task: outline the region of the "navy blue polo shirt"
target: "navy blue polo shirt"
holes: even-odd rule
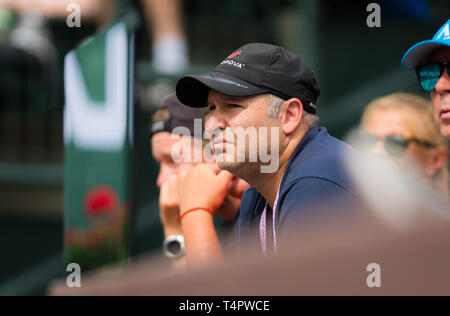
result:
[[[351,205],[357,202],[357,192],[343,162],[343,157],[349,155],[361,155],[345,143],[329,135],[325,128],[320,128],[313,126],[306,134],[301,141],[290,159],[281,182],[276,217],[277,246],[279,250],[293,241],[297,227],[296,223],[309,216],[318,209],[317,206],[326,202],[337,203],[341,205]],[[260,244],[259,224],[266,202],[263,196],[251,186],[245,193],[241,201],[240,210],[235,226],[235,231],[237,247],[247,242]],[[268,207],[266,218],[272,217],[272,210]],[[267,231],[272,230],[272,226],[267,225]],[[339,207],[343,211],[350,209]],[[267,241],[268,248],[272,244]]]

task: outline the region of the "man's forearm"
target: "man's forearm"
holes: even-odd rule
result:
[[[182,222],[182,228],[185,241],[187,262],[189,266],[196,266],[214,263],[218,263],[223,261],[223,256],[219,241],[214,227],[212,214],[202,210],[197,210],[190,213],[183,217]]]

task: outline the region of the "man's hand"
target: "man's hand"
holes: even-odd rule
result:
[[[175,174],[170,177],[166,182],[164,182],[160,189],[159,201],[160,213],[160,218],[163,225],[166,236],[171,235],[181,234],[181,227],[179,221],[179,217],[180,213],[179,206],[178,190],[179,182],[179,176]]]
[[[241,199],[231,196],[231,194],[227,194],[225,200],[224,204],[217,210],[217,214],[222,218],[222,220],[231,222],[235,220],[240,206],[240,203]]]
[[[217,212],[217,213],[223,220],[228,221],[235,221],[240,205],[241,199],[245,191],[249,186],[249,184],[240,178],[234,177],[231,182],[224,203]]]
[[[212,168],[205,164],[199,164],[197,166],[182,174],[180,178],[178,195],[180,199],[179,203],[181,215],[186,211],[198,207],[208,208],[214,211],[218,210],[223,203],[232,179],[233,175],[226,171],[221,171],[216,174]]]
[[[247,182],[242,179],[235,177],[232,181],[229,189],[229,193],[231,196],[240,200],[242,197],[246,189],[250,186]]]

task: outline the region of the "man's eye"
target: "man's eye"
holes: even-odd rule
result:
[[[210,113],[215,110],[216,107],[214,106],[209,106],[208,108],[207,106],[205,113],[206,111],[206,114]]]
[[[240,106],[241,105],[233,104],[228,104],[226,105],[230,108],[239,108]]]

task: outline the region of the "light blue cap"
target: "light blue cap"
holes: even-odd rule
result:
[[[403,67],[409,70],[415,70],[419,66],[425,64],[428,60],[431,54],[437,49],[443,47],[450,47],[450,20],[448,20],[437,32],[431,40],[426,40],[418,43],[413,46],[407,51],[403,57],[402,62]]]

